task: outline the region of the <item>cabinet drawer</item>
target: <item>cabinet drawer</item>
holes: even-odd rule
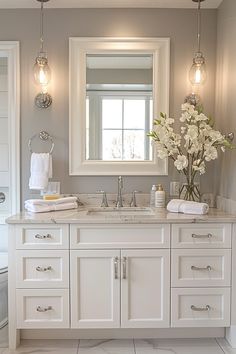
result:
[[[183,289],[173,288],[172,291],[172,307],[171,311],[172,315],[172,327],[226,327],[230,325],[230,288],[210,288],[206,289],[202,288],[195,289],[181,288]]]
[[[192,249],[176,249],[172,251],[171,264],[172,262],[172,287],[198,287],[211,286],[215,287],[220,286],[230,286],[231,272],[231,250],[221,249],[210,249],[206,250]]]
[[[172,247],[175,248],[231,248],[231,224],[220,224],[214,223],[216,224],[172,224]]]
[[[105,226],[81,226],[71,225],[71,249],[89,249],[98,248],[102,249],[111,248],[170,248],[170,225],[166,224],[152,226],[154,225],[129,225],[123,226],[119,225]]]
[[[16,248],[19,249],[69,249],[69,225],[45,225],[45,227],[41,225],[21,225],[17,226],[16,231]]]
[[[17,328],[69,328],[69,290],[62,289],[58,290],[52,289],[19,289],[16,291],[17,301]]]
[[[32,250],[28,251],[22,250],[18,250],[16,254],[16,265],[17,263],[16,272],[16,284],[17,288],[69,288],[69,250]]]

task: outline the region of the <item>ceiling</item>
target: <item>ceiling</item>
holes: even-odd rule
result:
[[[134,7],[145,8],[196,8],[198,5],[191,0],[51,0],[45,4],[45,8],[110,8],[130,8]],[[12,9],[15,8],[37,8],[41,5],[35,0],[0,0],[0,8]],[[220,4],[223,0],[206,0],[201,4],[202,8],[218,8]]]

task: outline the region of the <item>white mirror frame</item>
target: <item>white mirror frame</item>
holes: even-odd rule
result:
[[[94,38],[78,37],[69,39],[69,169],[70,175],[137,175],[141,176],[154,175],[168,175],[168,161],[158,159],[154,150],[152,161],[116,161],[86,160],[85,155],[85,131],[86,127],[85,123],[86,111],[86,54],[136,54],[145,53],[153,55],[153,109],[154,117],[158,117],[160,112],[169,113],[169,89],[170,55],[170,38],[114,38],[110,37],[100,38]]]

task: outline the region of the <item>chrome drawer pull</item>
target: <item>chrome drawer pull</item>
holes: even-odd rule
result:
[[[122,260],[123,275],[123,279],[127,279],[127,257],[123,257]]]
[[[52,269],[52,267],[51,266],[45,267],[37,266],[36,269],[36,271],[41,272],[51,271]]]
[[[207,233],[209,234],[203,235],[192,234],[192,238],[199,238],[197,239],[208,238],[209,239],[213,237],[214,236],[210,233]]]
[[[191,270],[202,271],[211,271],[212,269],[212,267],[208,265],[209,266],[203,267],[201,267],[191,266]]]
[[[37,239],[47,239],[52,238],[52,235],[50,234],[44,235],[36,234],[34,237]]]
[[[43,308],[40,306],[38,306],[36,310],[38,312],[46,312],[52,310],[52,306],[49,306],[45,308]]]
[[[114,275],[115,279],[118,279],[118,269],[119,259],[120,258],[116,257],[114,259]]]
[[[209,309],[211,309],[209,305],[206,305],[206,307],[196,307],[195,305],[191,305],[191,310],[200,312],[209,311],[211,310]]]

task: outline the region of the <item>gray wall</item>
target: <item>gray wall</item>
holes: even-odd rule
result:
[[[236,134],[236,103],[235,99],[236,77],[236,5],[236,0],[224,0],[218,11],[217,45],[217,79],[216,102],[216,125],[224,131],[227,132],[232,131]],[[219,161],[216,166],[215,176],[216,190],[217,194],[230,199],[236,200],[236,189],[235,185],[236,179],[236,151],[234,150],[224,154],[221,163]]]
[[[0,40],[19,40],[21,49],[21,170],[22,200],[32,196],[28,190],[29,162],[30,156],[27,146],[28,139],[34,134],[42,130],[46,130],[54,136],[56,147],[53,155],[54,171],[54,180],[61,180],[61,192],[92,192],[102,188],[110,192],[116,192],[116,177],[69,177],[68,172],[68,37],[73,36],[106,36],[171,37],[171,75],[170,98],[170,115],[178,118],[180,114],[180,106],[184,98],[191,90],[188,80],[188,71],[191,64],[193,53],[196,48],[196,10],[146,9],[50,9],[45,11],[45,35],[50,65],[52,69],[52,80],[49,90],[53,97],[53,105],[48,110],[40,110],[35,107],[33,102],[38,89],[33,83],[32,74],[32,66],[39,47],[39,11],[30,9],[25,10],[0,10]],[[206,111],[214,116],[216,37],[216,10],[204,10],[202,17],[202,49],[207,59],[208,73],[208,80],[201,93]],[[127,192],[136,189],[148,192],[153,183],[162,182],[168,190],[170,180],[178,180],[178,174],[170,165],[169,177],[125,177],[125,188]],[[202,191],[212,191],[213,165],[210,163],[207,175],[202,178]]]

